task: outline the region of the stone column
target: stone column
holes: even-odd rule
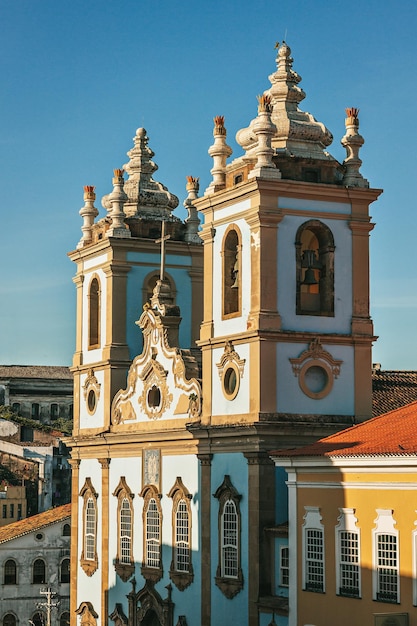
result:
[[[108,596],[109,574],[109,487],[109,476],[110,458],[99,458],[102,469],[102,478],[101,517],[102,522],[101,527],[101,560],[102,582],[101,609],[101,621],[102,625],[108,624]]]
[[[200,468],[201,520],[201,554],[203,557],[201,565],[201,626],[210,626],[211,622],[211,586],[213,582],[213,577],[211,569],[211,500],[212,496],[211,491],[211,468],[212,454],[199,454]]]
[[[248,570],[250,574],[247,581],[248,589],[248,626],[258,626],[259,621],[258,610],[258,601],[260,596],[271,594],[271,561],[264,529],[273,526],[275,522],[275,467],[267,453],[257,451],[244,453],[248,463]]]
[[[78,563],[79,559],[78,546],[79,518],[79,473],[80,459],[69,459],[68,461],[72,469],[71,506],[71,539],[70,541],[71,567],[70,567],[72,574],[70,578],[70,626],[77,626],[77,617],[76,612],[78,599],[77,596],[77,586],[78,578],[77,574],[79,566]]]

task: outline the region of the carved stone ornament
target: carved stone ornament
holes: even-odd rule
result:
[[[86,403],[88,412],[91,414],[94,414],[99,400],[100,394],[100,388],[101,386],[94,374],[93,368],[89,368],[83,387],[83,391],[84,399]]]
[[[239,355],[234,348],[231,341],[226,341],[223,354],[220,360],[216,365],[218,369],[219,376],[222,384],[223,393],[228,400],[232,400],[237,396],[240,386],[240,382],[244,372],[245,359],[241,359]]]
[[[322,346],[319,338],[315,338],[311,342],[308,348],[301,353],[299,357],[295,358],[289,359],[295,376],[298,377],[299,385],[304,394],[313,399],[320,399],[326,397],[330,392],[333,386],[334,380],[340,375],[340,368],[343,361],[334,359],[332,355],[326,350]]]
[[[170,346],[167,337],[167,331],[160,311],[147,305],[137,323],[142,328],[144,347],[141,355],[135,358],[129,370],[126,389],[118,392],[115,396],[112,406],[112,426],[136,422],[144,415],[151,420],[157,420],[166,417],[171,418],[182,417],[186,419],[198,419],[201,412],[201,386],[197,379],[198,367],[195,359],[189,351]]]
[[[83,601],[75,612],[76,614],[80,618],[79,623],[82,626],[95,626],[97,622],[98,615],[93,606],[91,602],[87,601]]]

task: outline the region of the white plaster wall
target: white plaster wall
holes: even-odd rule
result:
[[[296,266],[295,241],[297,229],[310,218],[303,216],[290,216],[286,215],[279,225],[278,232],[278,310],[281,316],[283,330],[289,330],[315,332],[326,332],[351,333],[352,303],[352,241],[351,232],[347,220],[323,219],[319,220],[329,227],[333,234],[335,245],[335,264],[334,268],[335,290],[335,306],[334,317],[320,316],[296,315]],[[322,203],[332,205],[332,203]]]
[[[298,357],[304,350],[308,348],[308,344],[289,344],[279,343],[277,351],[277,412],[300,413],[354,415],[354,352],[353,347],[349,346],[332,345],[322,342],[323,348],[329,352],[335,359],[342,360],[339,377],[334,380],[333,388],[325,398],[319,399],[311,399],[303,393],[299,385],[299,379],[294,374],[289,359]]]
[[[219,371],[216,364],[220,362],[221,358],[224,353],[224,348],[217,348],[212,351],[212,378],[213,382],[212,389],[212,415],[240,414],[245,414],[249,412],[250,371],[249,348],[249,344],[237,344],[233,346],[240,358],[245,360],[243,375],[241,378],[239,391],[237,395],[233,400],[229,400],[224,396],[222,388],[222,382],[219,375]]]
[[[215,336],[225,336],[246,331],[247,318],[250,311],[251,293],[250,230],[249,226],[243,218],[236,217],[236,207],[228,207],[227,212],[230,218],[230,222],[224,225],[216,226],[216,235],[214,241],[213,291],[213,310],[214,332]],[[221,253],[224,236],[227,229],[230,223],[235,224],[240,230],[242,238],[241,262],[242,286],[241,300],[242,306],[242,315],[238,317],[222,320],[222,295],[223,291],[222,286],[222,258]],[[220,212],[226,212],[225,209]]]
[[[82,341],[83,361],[85,364],[97,362],[101,360],[102,347],[104,346],[106,335],[106,314],[107,292],[107,286],[105,274],[101,268],[98,267],[85,274],[82,290],[83,305],[82,310]],[[101,347],[93,350],[88,350],[88,327],[89,329],[88,318],[89,309],[88,302],[88,292],[91,281],[94,274],[98,277],[100,284],[100,345]]]
[[[100,385],[100,393],[97,399],[96,409],[94,413],[90,414],[87,409],[87,401],[84,397],[84,387],[87,376],[87,373],[82,374],[80,378],[81,389],[80,392],[80,428],[98,428],[104,426],[104,372],[101,370],[94,370],[94,375]]]
[[[280,209],[285,209],[309,211],[313,213],[321,213],[325,212],[330,213],[335,213],[349,215],[351,212],[351,204],[349,203],[320,201],[297,198],[291,198],[283,196],[280,196],[278,200],[278,205]]]
[[[80,559],[83,548],[83,506],[84,502],[83,498],[79,496],[78,525],[78,553],[76,561],[78,570],[77,577],[77,608],[84,601],[90,601],[93,605],[96,611],[100,614],[101,606],[101,565],[102,561],[100,552],[102,539],[102,527],[101,523],[102,509],[102,469],[100,464],[97,459],[83,459],[80,464],[79,471],[79,475],[78,494],[83,486],[87,477],[91,479],[92,485],[98,494],[97,503],[97,541],[98,569],[91,577],[87,576],[80,566]]]

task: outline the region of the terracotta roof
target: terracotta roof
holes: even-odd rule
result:
[[[402,456],[415,456],[417,452],[417,401],[395,410],[344,430],[340,432],[322,439],[312,444],[296,449],[274,451],[272,456],[277,457],[319,456],[333,457],[389,455]]]
[[[373,416],[377,416],[393,410],[417,400],[417,372],[413,371],[395,371],[373,370],[372,375],[373,407]]]
[[[46,366],[24,365],[0,365],[0,378],[22,378],[37,379],[41,378],[54,379],[65,379],[72,380],[73,376],[68,367],[62,366]]]
[[[0,544],[5,542],[22,536],[39,529],[49,526],[54,523],[63,521],[67,518],[70,519],[71,511],[71,505],[70,503],[51,509],[44,512],[4,526],[0,528]]]

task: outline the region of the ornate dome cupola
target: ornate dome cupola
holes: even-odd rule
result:
[[[301,78],[299,74],[292,69],[293,60],[290,47],[284,42],[280,45],[276,43],[277,53],[276,61],[277,70],[269,76],[271,87],[263,93],[271,98],[271,122],[275,125],[276,129],[271,139],[271,145],[275,153],[273,159],[283,178],[313,182],[335,183],[341,181],[341,170],[340,165],[325,149],[332,143],[333,137],[329,130],[309,113],[300,110],[298,105],[305,97],[305,93],[299,85]],[[238,131],[236,135],[236,141],[245,151],[244,161],[255,161],[258,141],[255,129],[257,118],[250,122],[248,127]]]
[[[152,159],[154,153],[148,146],[149,139],[144,128],[138,128],[133,139],[135,145],[127,154],[130,160],[123,167],[124,171],[128,174],[128,178],[124,185],[124,190],[127,196],[124,206],[124,211],[127,218],[139,218],[158,221],[162,220],[181,221],[170,213],[178,206],[179,200],[174,194],[170,193],[164,185],[154,180],[152,176],[158,167]],[[109,195],[105,195],[102,200],[103,208],[110,209]]]

